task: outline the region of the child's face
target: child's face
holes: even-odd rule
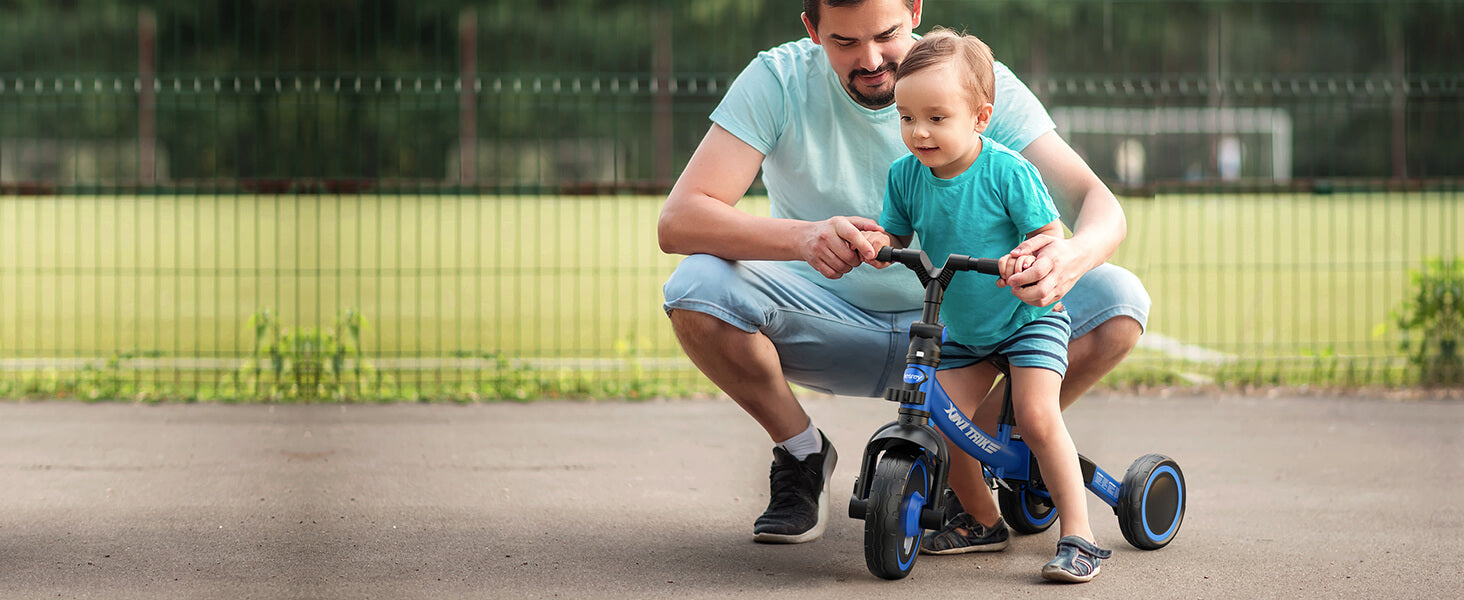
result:
[[[895,85],[895,98],[901,124],[902,139],[909,150],[938,177],[949,179],[965,171],[974,161],[980,150],[979,135],[989,124],[993,107],[989,101],[973,108],[968,94],[959,84],[954,67],[947,63],[925,69],[901,78]]]

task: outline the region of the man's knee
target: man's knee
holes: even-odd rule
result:
[[[1143,331],[1141,324],[1134,318],[1127,316],[1116,316],[1105,321],[1069,344],[1070,361],[1075,366],[1101,366],[1110,368],[1126,357],[1137,344]]]
[[[766,300],[746,278],[746,274],[735,262],[704,254],[686,256],[663,285],[664,303],[663,308],[673,320],[673,326],[711,326],[716,325],[693,315],[701,315],[749,333],[757,331],[761,324],[759,316],[767,312]]]
[[[1105,263],[1087,273],[1062,300],[1072,318],[1072,332],[1074,341],[1080,340],[1099,326],[1106,326],[1109,335],[1116,335],[1121,340],[1128,337],[1131,345],[1137,341],[1137,336],[1146,325],[1151,304],[1151,300],[1141,281],[1131,272],[1116,265]]]
[[[722,287],[737,279],[733,263],[715,256],[700,254],[688,256],[681,261],[663,285],[663,293],[668,313],[677,302],[690,299],[701,300],[723,297],[732,291]]]
[[[693,310],[681,309],[669,309],[668,314],[673,330],[684,342],[688,340],[692,341],[708,339],[716,335],[741,330],[736,327],[710,314]]]

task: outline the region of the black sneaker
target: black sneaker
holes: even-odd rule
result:
[[[928,554],[955,554],[973,552],[986,552],[1003,550],[1008,546],[1009,536],[1006,524],[1001,517],[991,528],[980,524],[968,513],[963,512],[948,521],[940,531],[927,534],[921,541],[920,552]]]
[[[1099,574],[1101,560],[1111,557],[1111,551],[1102,549],[1078,536],[1066,536],[1059,539],[1057,556],[1044,566],[1041,571],[1043,578],[1055,581],[1076,583],[1089,582]]]
[[[835,467],[837,455],[832,445],[820,430],[823,447],[822,452],[810,455],[800,462],[784,449],[775,447],[770,476],[770,501],[767,509],[756,521],[754,527],[754,541],[762,543],[801,543],[814,540],[821,536],[828,522],[829,506],[827,483]]]

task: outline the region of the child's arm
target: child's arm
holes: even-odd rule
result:
[[[913,235],[898,236],[879,231],[864,231],[865,239],[877,250],[885,246],[890,246],[897,249],[907,248],[912,239]],[[888,262],[882,262],[875,259],[870,259],[863,262],[880,270],[894,263]]]
[[[1001,257],[998,262],[1001,274],[998,282],[998,286],[1006,286],[1010,277],[1027,269],[1035,262],[1035,257],[1029,254],[1015,257],[1010,253]],[[1060,220],[1055,220],[1038,229],[1027,233],[1025,237],[1029,239],[1041,235],[1062,239],[1064,234]]]

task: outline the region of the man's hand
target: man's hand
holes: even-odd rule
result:
[[[1081,251],[1067,239],[1044,234],[1031,237],[1020,244],[1009,254],[1001,258],[1003,278],[997,284],[1012,287],[1013,294],[1026,303],[1033,306],[1047,306],[1059,301],[1087,270],[1082,266]],[[1030,265],[1021,270],[1015,266],[1031,259]]]
[[[1004,287],[1008,285],[1007,281],[1014,275],[1024,271],[1032,267],[1036,260],[1034,256],[1028,255],[1014,256],[1010,253],[1002,256],[998,260],[999,275],[998,284],[999,287]]]
[[[877,256],[879,249],[887,246],[894,246],[893,239],[888,233],[881,231],[864,231],[863,234],[866,240],[874,250]],[[880,261],[875,257],[869,257],[863,261],[877,269],[882,269],[894,264],[891,262],[884,262]]]
[[[864,217],[852,216],[847,217],[839,216],[822,221],[808,222],[801,246],[803,259],[821,274],[831,279],[837,279],[861,264],[876,257],[878,248],[872,245],[866,237],[865,232],[884,232],[876,221]]]

